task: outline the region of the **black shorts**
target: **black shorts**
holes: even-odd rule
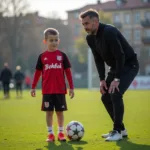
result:
[[[55,108],[55,111],[65,111],[67,110],[67,106],[66,101],[65,94],[44,94],[43,97],[41,109],[43,111],[54,111]]]

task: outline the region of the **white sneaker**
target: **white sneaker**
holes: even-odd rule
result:
[[[122,139],[122,134],[115,130],[111,132],[110,136],[105,139],[105,141],[118,141]]]
[[[128,134],[126,129],[124,130],[122,130],[121,133],[123,138],[128,137]]]
[[[127,137],[128,136],[127,131],[126,129],[121,131],[122,137]],[[111,132],[112,132],[114,131],[110,131],[110,132],[106,134],[102,134],[102,138],[106,138],[110,136]]]

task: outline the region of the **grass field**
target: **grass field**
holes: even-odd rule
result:
[[[22,99],[16,99],[14,90],[11,93],[11,100],[2,100],[3,94],[1,90],[0,93],[0,150],[150,150],[150,91],[129,91],[125,94],[124,98],[125,108],[125,116],[124,121],[129,134],[129,138],[118,142],[106,142],[101,138],[101,134],[106,132],[112,129],[112,123],[108,115],[105,110],[103,105],[100,99],[100,95],[98,91],[89,91],[85,89],[76,89],[75,92],[75,98],[71,100],[67,96],[68,110],[65,114],[65,126],[72,120],[76,120],[81,122],[84,126],[85,130],[85,134],[82,140],[78,142],[72,142],[67,140],[67,142],[60,142],[56,141],[53,143],[48,144],[45,141],[47,135],[47,131],[45,119],[45,113],[40,111],[41,103],[41,92],[37,90],[37,94],[36,98],[32,98],[29,93],[29,91],[24,91],[24,95]],[[57,133],[57,125],[56,116],[54,116],[55,133]]]

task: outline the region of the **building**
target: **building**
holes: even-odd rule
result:
[[[98,0],[96,4],[90,4],[78,9],[72,10],[67,11],[68,15],[68,24],[72,29],[74,37],[74,39],[78,38],[82,29],[82,26],[80,21],[78,17],[80,13],[88,9],[92,8],[97,10],[98,11],[103,10],[104,12],[111,13],[112,15],[111,20],[112,24],[118,28],[123,34],[135,50],[138,56],[138,58],[140,62],[140,74],[142,75],[146,75],[150,74],[150,0],[118,0],[110,1],[103,3],[102,3]]]

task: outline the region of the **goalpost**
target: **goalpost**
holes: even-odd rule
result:
[[[100,89],[100,81],[97,69],[96,68],[96,67],[93,55],[90,48],[88,48],[88,89],[91,90],[95,90],[93,89],[98,90]],[[105,68],[106,72],[105,73],[109,72],[108,71],[108,66],[105,65]]]
[[[97,70],[95,64],[94,60],[93,55],[90,48],[88,48],[88,89],[90,90],[95,89],[99,89],[99,78]]]

